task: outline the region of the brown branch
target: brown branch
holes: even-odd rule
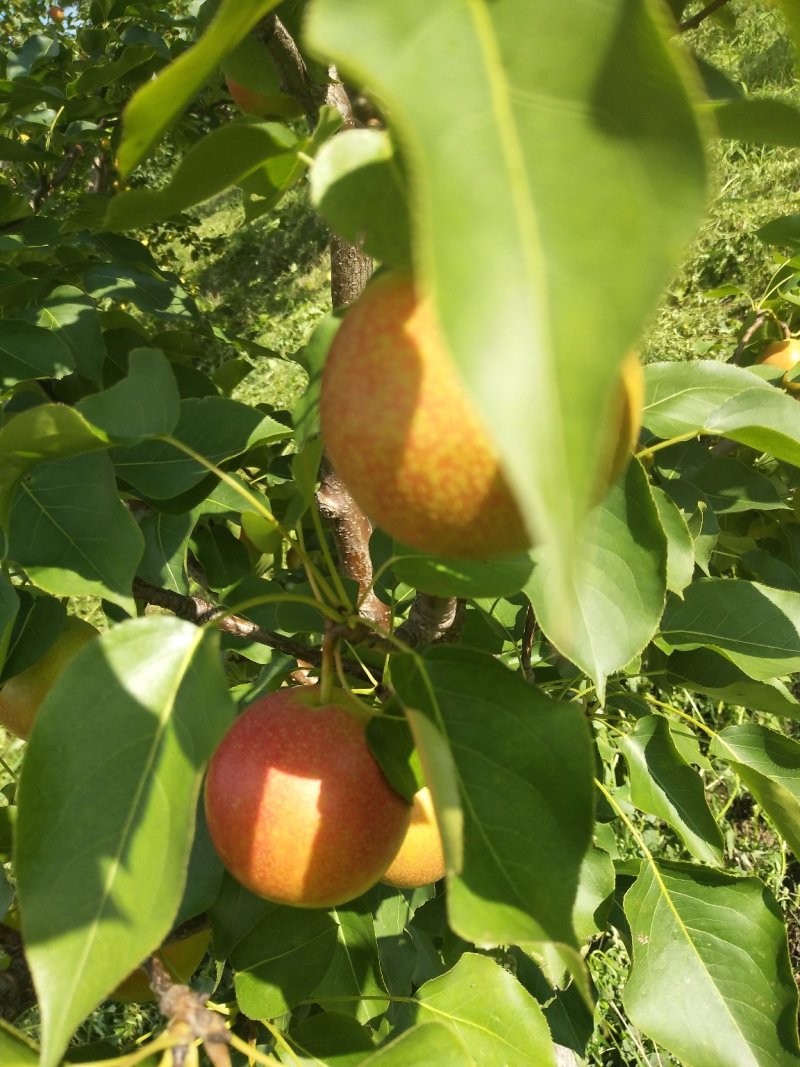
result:
[[[256,35],[268,52],[273,61],[278,72],[279,83],[282,90],[295,98],[303,109],[310,126],[315,126],[321,105],[325,103],[327,87],[317,83],[312,79],[302,55],[296,43],[277,15],[273,14],[262,20],[256,31]]]
[[[696,28],[709,17],[729,2],[729,0],[712,0],[702,10],[693,16],[680,22],[678,26],[679,33],[684,33]]]
[[[243,616],[226,614],[226,609],[210,602],[201,597],[181,594],[154,586],[136,577],[133,584],[133,593],[135,598],[149,604],[165,608],[177,616],[199,626],[214,622],[220,630],[238,637],[266,645],[296,660],[303,667],[320,666],[322,657],[320,649],[291,639],[259,626]],[[358,663],[346,661],[342,664],[346,674],[360,681],[368,680],[368,676]]]
[[[754,321],[743,334],[735,350],[731,361],[738,364],[738,362],[745,348],[759,328],[763,325],[766,317],[765,312],[759,312]]]
[[[422,593],[418,593],[412,605],[408,617],[396,631],[396,636],[412,648],[431,643],[457,640],[463,625],[464,603],[455,598],[445,598]]]
[[[38,211],[44,202],[56,189],[62,185],[71,172],[79,157],[83,152],[82,145],[73,145],[67,152],[64,159],[52,178],[48,178],[44,172],[39,185],[31,200],[31,207],[33,211]]]
[[[362,598],[359,610],[360,614],[388,631],[391,624],[391,608],[379,599],[372,589],[373,567],[368,545],[373,525],[356,503],[329,463],[327,457],[323,457],[321,482],[317,494],[317,500],[321,516],[330,522],[342,572],[357,583]]]

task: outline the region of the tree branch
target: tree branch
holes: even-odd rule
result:
[[[719,9],[727,4],[730,0],[712,0],[701,11],[678,24],[678,33],[684,33],[696,28]]]
[[[464,604],[456,598],[445,598],[422,593],[417,593],[407,618],[396,631],[396,636],[412,647],[442,641],[452,641],[457,639],[463,626]]]

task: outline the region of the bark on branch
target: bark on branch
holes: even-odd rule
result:
[[[711,0],[701,11],[687,19],[679,23],[678,30],[681,34],[687,32],[700,26],[704,21],[718,10],[727,4],[730,0]]]

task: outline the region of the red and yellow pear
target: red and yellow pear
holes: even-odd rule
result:
[[[322,433],[331,462],[359,505],[376,524],[404,544],[437,556],[481,559],[505,555],[530,548],[530,538],[491,437],[468,396],[442,340],[430,301],[418,298],[409,273],[391,270],[375,279],[348,310],[330,348],[323,375],[320,404]],[[638,358],[632,354],[624,361],[621,377],[617,439],[606,464],[599,499],[624,468],[640,431],[643,393],[642,373]]]
[[[40,707],[62,673],[77,653],[84,645],[98,636],[98,631],[91,625],[76,617],[68,616],[64,628],[50,647],[35,663],[10,679],[0,690],[0,725],[25,740],[29,737]]]
[[[409,823],[412,807],[392,788],[371,752],[365,737],[366,718],[355,715],[341,692],[323,699],[319,687],[282,688],[248,707],[228,731],[210,761],[205,790],[205,804],[210,837],[227,870],[246,888],[267,900],[299,907],[320,908],[343,904],[366,891],[379,880],[400,847]]]
[[[445,861],[442,843],[433,807],[432,797],[428,788],[424,786],[414,797],[410,823],[401,847],[382,877],[383,882],[399,888],[416,888],[430,884],[441,879],[445,873]]]

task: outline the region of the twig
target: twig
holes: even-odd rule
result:
[[[521,648],[520,663],[525,679],[530,680],[532,673],[532,649],[536,631],[536,620],[533,608],[529,603],[527,610]]]
[[[173,1051],[173,1064],[183,1063],[189,1050],[198,1041],[202,1042],[205,1050],[214,1067],[231,1067],[228,1049],[230,1034],[221,1015],[205,1006],[203,997],[192,991],[187,985],[173,983],[171,977],[157,956],[152,956],[145,964],[151,986],[158,1000],[160,1012],[169,1020],[167,1033],[181,1040]]]
[[[766,317],[765,312],[759,312],[755,319],[742,336],[735,350],[731,361],[736,364],[739,360],[745,348],[759,328],[763,325]]]
[[[296,641],[259,626],[245,617],[226,614],[226,609],[197,596],[185,595],[157,587],[138,578],[133,583],[134,597],[146,603],[165,608],[177,616],[199,626],[213,621],[224,632],[271,647],[296,660],[304,667],[311,665],[319,667],[322,661],[322,654],[320,649]],[[360,681],[370,680],[359,664],[348,661],[344,665],[345,672]]]
[[[678,32],[684,33],[698,27],[704,21],[719,9],[727,4],[730,0],[712,0],[701,11],[678,24]]]
[[[464,607],[462,602],[455,598],[445,598],[422,593],[418,593],[413,603],[407,619],[396,631],[396,637],[412,647],[438,642],[457,640],[463,619]]]
[[[349,492],[333,470],[328,460],[323,457],[322,477],[317,497],[320,514],[331,523],[340,563],[344,574],[356,582],[363,597],[359,610],[360,614],[387,630],[391,626],[391,608],[379,599],[372,589],[373,569],[369,548],[369,542],[372,526],[368,518],[355,502]]]

